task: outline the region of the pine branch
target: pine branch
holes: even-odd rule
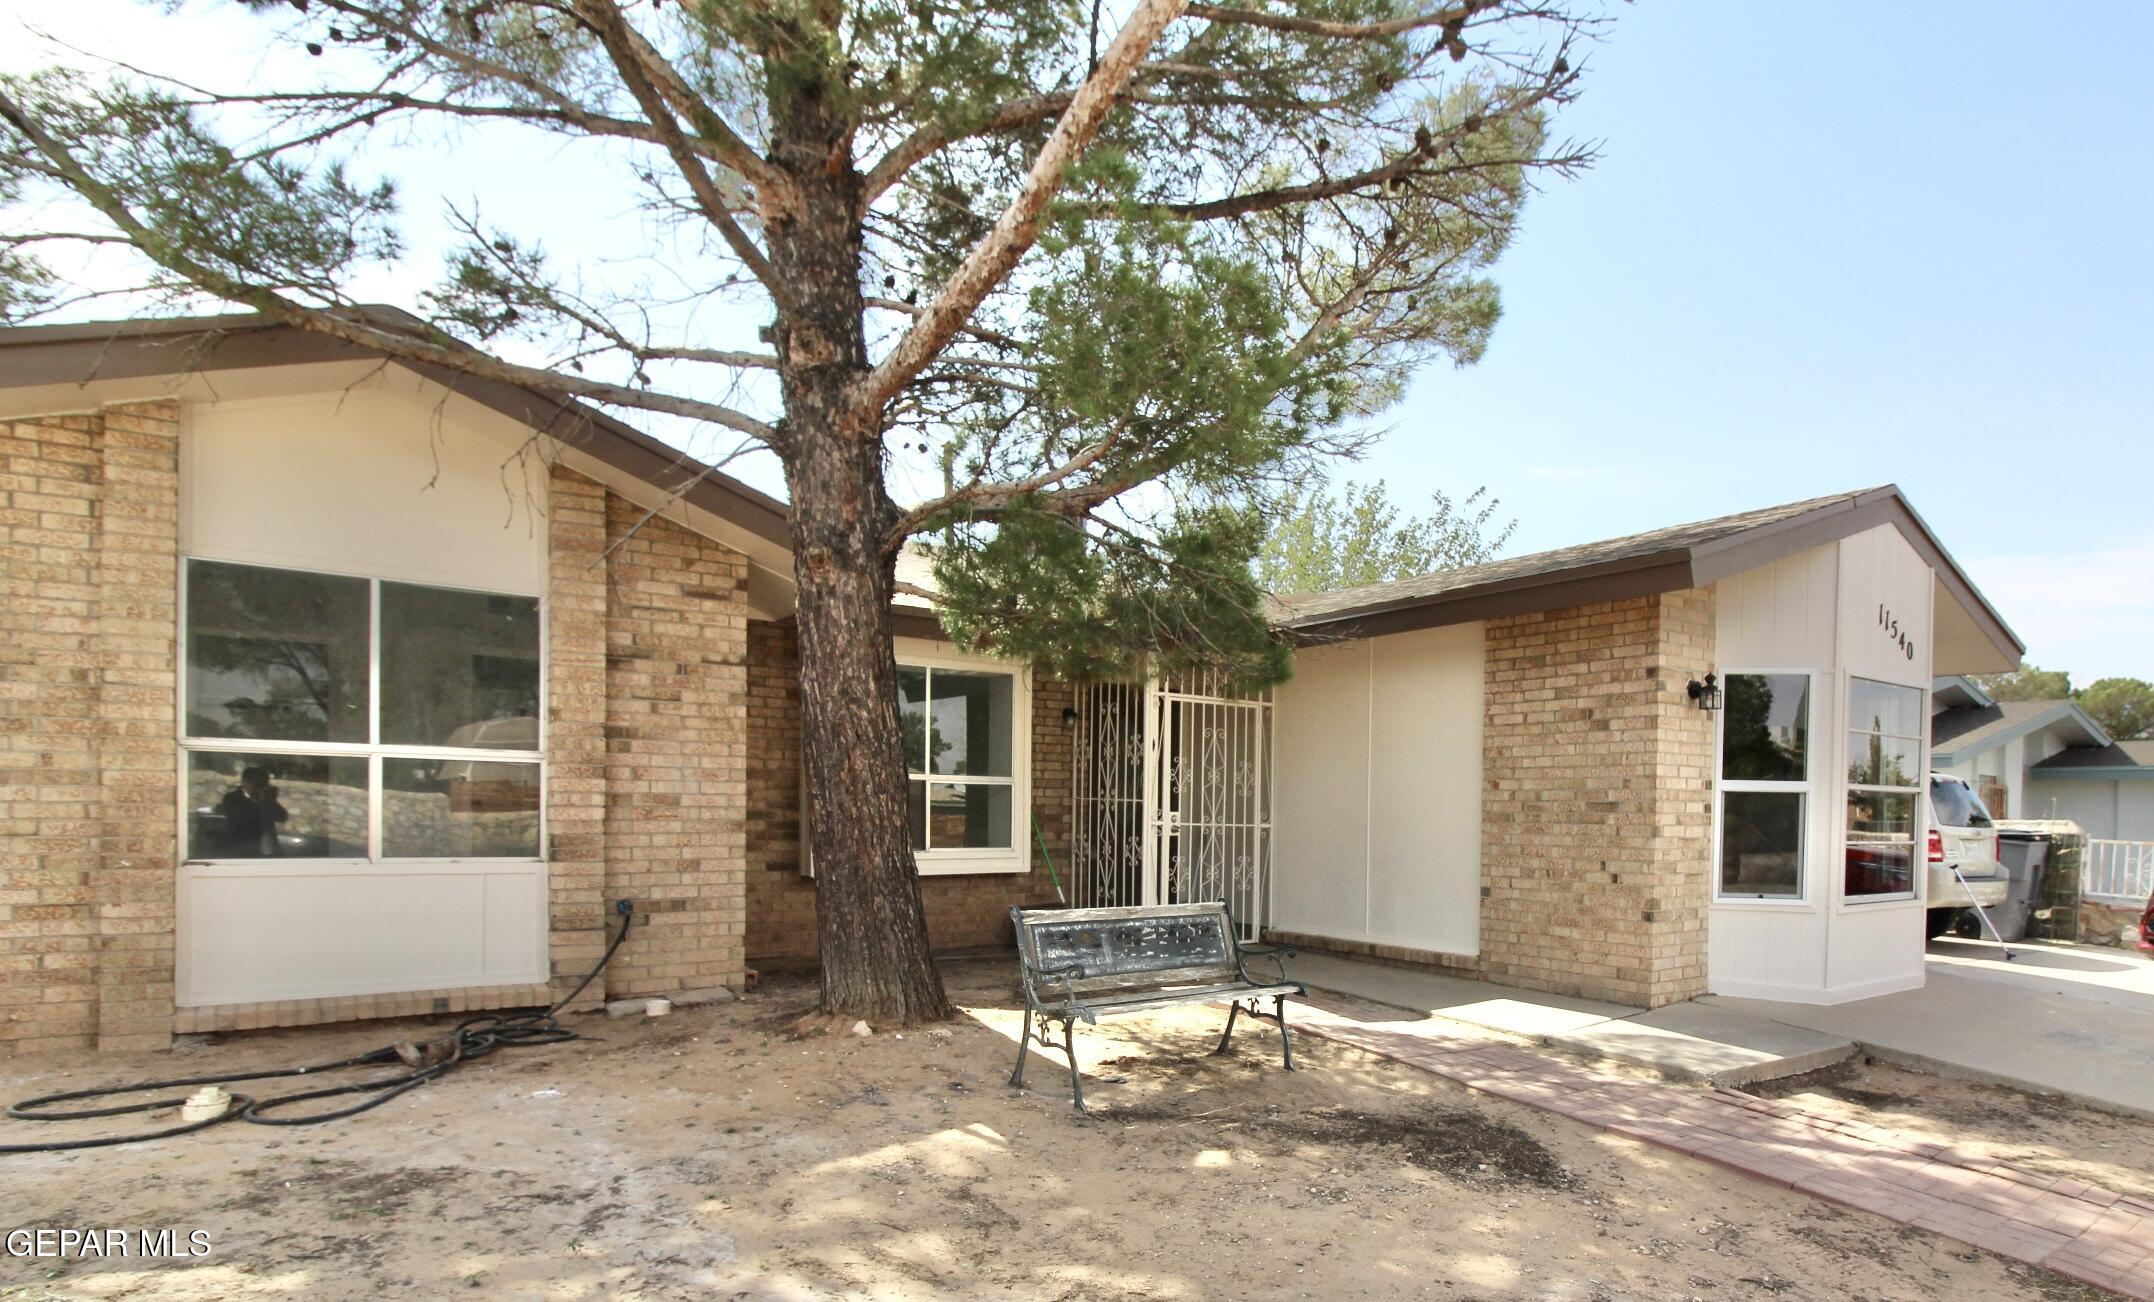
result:
[[[1141,0],[1089,78],[1082,84],[1033,163],[1022,187],[986,236],[970,252],[927,309],[878,366],[854,388],[853,400],[858,408],[876,413],[950,342],[976,308],[1005,278],[1036,240],[1048,202],[1060,188],[1065,170],[1077,161],[1113,109],[1117,95],[1168,24],[1185,8],[1189,0]]]

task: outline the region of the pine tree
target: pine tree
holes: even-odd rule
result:
[[[910,539],[931,544],[949,633],[1065,673],[1116,668],[1144,649],[1263,681],[1287,670],[1249,571],[1259,528],[1234,502],[1297,477],[1348,441],[1336,428],[1391,401],[1409,367],[1435,353],[1471,361],[1498,315],[1486,268],[1508,240],[1533,176],[1575,170],[1589,151],[1549,140],[1548,115],[1578,89],[1575,49],[1594,23],[1537,0],[1333,0],[1245,5],[1146,0],[1091,6],[1024,0],[254,0],[263,44],[317,55],[285,83],[206,91],[116,66],[102,79],[58,71],[0,82],[0,198],[16,234],[0,240],[0,310],[20,319],[89,286],[62,286],[45,253],[72,243],[131,252],[141,288],[235,305],[401,358],[730,432],[781,461],[793,511],[804,732],[827,1010],[894,1022],[943,1017],[908,836],[890,621],[894,558]],[[508,125],[603,149],[651,220],[649,248],[589,247],[506,199],[452,213],[456,243],[417,328],[353,311],[360,276],[405,256],[395,160],[472,124]],[[659,295],[627,253],[686,289]]]

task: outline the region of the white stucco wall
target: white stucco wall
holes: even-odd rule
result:
[[[457,402],[413,373],[389,367],[330,390],[185,404],[182,421],[180,546],[186,556],[544,597],[547,585],[546,469],[523,426]],[[541,982],[546,979],[546,867],[540,859],[360,862],[297,859],[185,865],[179,871],[177,993],[180,1006]]]
[[[1473,624],[1396,634],[1299,652],[1294,677],[1278,691],[1275,704],[1274,853],[1270,918],[1276,929],[1464,956],[1478,952],[1484,625]]]

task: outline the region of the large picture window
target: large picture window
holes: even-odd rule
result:
[[[285,858],[353,860],[538,857],[540,853],[540,619],[538,599],[193,559],[186,567],[183,733],[187,856],[193,860]]]
[[[1718,894],[1725,899],[1798,899],[1804,896],[1804,826],[1810,787],[1810,677],[1805,673],[1728,673],[1725,678],[1720,760]]]
[[[898,669],[899,696],[907,759],[911,840],[923,872],[1022,871],[1028,829],[1024,769],[1030,697],[1019,675],[1011,670],[944,663],[900,653]]]
[[[1914,889],[1915,840],[1926,718],[1923,689],[1854,678],[1849,686],[1848,780],[1843,895],[1852,901],[1911,897]]]

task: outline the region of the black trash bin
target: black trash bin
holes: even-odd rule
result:
[[[2001,938],[2007,942],[2025,939],[2036,900],[2039,896],[2051,850],[2050,833],[2005,827],[1999,831],[1999,856],[2010,882],[2006,899],[1990,911],[1991,920]]]

